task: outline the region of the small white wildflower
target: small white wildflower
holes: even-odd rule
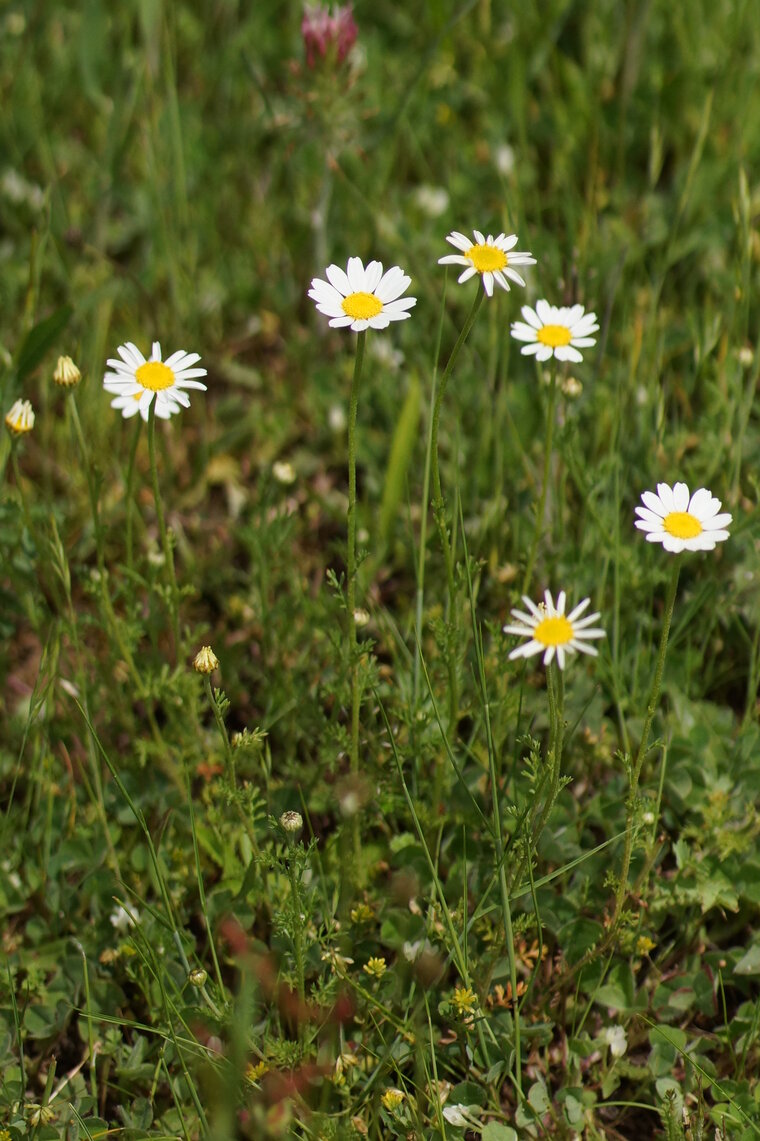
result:
[[[335,404],[329,409],[328,416],[328,423],[331,430],[337,434],[344,431],[347,423],[345,411],[342,405]]]
[[[132,905],[121,905],[120,903],[110,915],[110,922],[117,932],[122,933],[140,922],[140,913],[138,909]]]
[[[606,1026],[602,1035],[603,1039],[609,1048],[611,1055],[615,1058],[621,1057],[626,1053],[627,1047],[627,1037],[623,1026]]]
[[[272,471],[275,479],[280,483],[284,485],[289,485],[296,481],[296,473],[292,464],[286,461],[277,461],[273,464]]]
[[[427,185],[421,185],[414,191],[414,199],[419,209],[430,218],[436,218],[442,215],[448,209],[450,198],[447,190],[443,187],[438,187]]]
[[[507,177],[512,174],[515,164],[515,154],[513,149],[510,145],[505,143],[496,148],[494,157],[497,170],[502,176]]]

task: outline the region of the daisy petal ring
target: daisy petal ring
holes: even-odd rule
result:
[[[675,554],[685,550],[713,550],[717,542],[726,540],[729,536],[727,527],[732,521],[731,513],[721,513],[721,503],[707,488],[700,488],[690,496],[688,485],[678,482],[672,488],[664,483],[657,484],[657,494],[646,490],[641,497],[644,506],[636,506],[635,511],[639,517],[634,525],[646,533],[647,542],[661,542],[665,550]]]
[[[348,262],[346,272],[334,263],[326,268],[327,281],[317,278],[313,278],[308,295],[316,304],[318,311],[330,317],[329,326],[334,327],[349,327],[352,331],[360,332],[369,328],[384,329],[393,321],[406,320],[410,315],[409,310],[416,305],[416,297],[401,297],[411,283],[411,279],[396,265],[383,274],[382,262],[372,261],[365,267],[359,257],[351,257]]]
[[[592,312],[585,313],[582,304],[559,308],[551,305],[545,300],[538,300],[535,309],[526,305],[521,310],[524,322],[513,322],[511,330],[513,338],[526,343],[521,350],[522,355],[535,355],[539,363],[549,360],[552,356],[561,361],[581,362],[583,358],[578,349],[593,346],[597,340],[589,335],[599,330],[596,314]]]
[[[454,264],[466,267],[457,280],[461,285],[477,273],[481,274],[485,291],[489,297],[493,295],[494,282],[507,291],[511,290],[508,279],[524,287],[526,283],[513,266],[537,264],[531,253],[512,251],[518,240],[515,234],[507,236],[502,232],[494,238],[491,234],[486,238],[480,231],[474,230],[474,242],[462,233],[454,231],[445,239],[462,253],[454,255],[447,255],[438,259],[439,264]]]
[[[153,342],[151,355],[148,361],[133,343],[127,342],[116,349],[120,359],[111,358],[106,362],[111,370],[104,375],[104,389],[115,397],[110,406],[120,411],[125,418],[130,418],[138,412],[147,422],[151,404],[155,400],[155,416],[165,420],[191,403],[185,389],[206,390],[207,386],[195,378],[206,376],[207,369],[194,367],[201,355],[180,350],[162,361],[160,342]]]
[[[566,591],[559,592],[556,606],[548,589],[544,595],[544,602],[537,605],[526,596],[522,596],[527,612],[512,608],[511,614],[517,621],[502,628],[505,633],[521,636],[530,640],[516,648],[508,655],[511,660],[543,653],[543,665],[548,666],[556,654],[559,667],[564,670],[566,654],[576,651],[596,656],[598,652],[588,641],[605,637],[605,630],[592,626],[600,616],[599,612],[581,617],[590,603],[589,597],[583,600],[569,614],[565,615]]]

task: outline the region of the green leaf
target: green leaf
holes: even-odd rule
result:
[[[388,542],[405,486],[407,473],[413,454],[417,439],[421,404],[421,386],[416,377],[412,377],[409,387],[395,430],[387,467],[379,520],[379,534],[381,543],[384,547]]]
[[[31,329],[20,346],[16,360],[15,370],[17,382],[21,382],[35,369],[69,323],[73,311],[71,306],[66,305],[61,307]]]
[[[755,975],[760,974],[760,945],[753,945],[742,957],[736,964],[734,968],[734,973],[740,975]]]
[[[596,1001],[605,1006],[621,1011],[631,1010],[634,1006],[634,982],[630,967],[626,962],[616,965],[610,972],[606,983],[597,990],[595,997]]]
[[[529,1103],[536,1113],[541,1116],[549,1110],[550,1106],[550,1102],[545,1085],[540,1081],[536,1081],[530,1088],[528,1095],[528,1099]]]
[[[508,1126],[495,1122],[489,1122],[484,1126],[481,1136],[483,1141],[518,1141],[518,1135],[514,1129]]]

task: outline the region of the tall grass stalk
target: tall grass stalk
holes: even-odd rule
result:
[[[154,398],[150,406],[148,424],[148,443],[152,485],[157,519],[167,575],[169,591],[169,609],[175,645],[175,655],[180,653],[179,618],[179,593],[175,574],[173,550],[166,526],[159,486],[155,434],[155,408],[156,402]]]
[[[557,388],[557,361],[553,358],[547,405],[545,431],[542,481],[536,517],[533,537],[522,585],[522,593],[525,594],[529,588],[539,546],[543,533],[548,490],[551,474],[551,464]]]
[[[430,450],[433,492],[432,506],[444,557],[448,590],[448,615],[456,633],[457,620],[456,599],[456,588],[454,574],[454,558],[449,537],[440,473],[439,445],[438,440],[441,408],[450,376],[459,354],[469,335],[486,293],[478,280],[472,305],[442,374],[435,395],[432,408],[430,438]],[[449,700],[449,723],[452,727],[456,724],[459,703],[456,661],[456,637],[454,637],[454,647],[449,649],[448,660]]]
[[[359,776],[359,741],[361,694],[359,650],[355,615],[357,582],[356,516],[357,496],[356,471],[356,427],[358,403],[366,340],[366,330],[357,334],[355,358],[349,405],[348,430],[348,501],[347,524],[347,615],[351,694],[350,750],[350,767],[352,776]],[[360,846],[359,819],[355,814],[353,822],[353,836],[354,860],[358,858]]]

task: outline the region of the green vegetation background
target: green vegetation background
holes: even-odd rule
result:
[[[519,1137],[752,1137],[760,1133],[760,1035],[758,654],[758,261],[760,257],[760,30],[753,0],[505,3],[357,3],[358,45],[344,65],[305,68],[298,3],[5,4],[0,12],[0,336],[4,412],[18,395],[33,400],[38,422],[18,447],[20,484],[7,461],[0,505],[1,852],[0,1111],[9,1137],[254,1137],[463,1136],[441,1113],[441,1099],[472,1106],[488,1141]],[[494,879],[485,713],[476,665],[484,665],[506,830],[513,836],[536,788],[547,724],[542,669],[515,670],[499,630],[520,592],[541,469],[544,385],[507,336],[521,304],[543,296],[596,309],[603,329],[575,375],[583,392],[561,401],[550,525],[531,586],[592,596],[609,636],[599,661],[567,668],[565,787],[537,854],[535,892],[514,897],[526,1101],[518,1107],[507,953]],[[418,303],[411,320],[371,339],[359,414],[362,577],[368,688],[362,715],[362,782],[346,779],[346,665],[340,596],[325,579],[345,562],[345,418],[354,337],[330,333],[305,295],[312,276],[356,253],[409,271]],[[429,393],[440,321],[444,359],[463,323],[474,285],[460,288],[436,264],[449,229],[515,232],[538,259],[526,286],[487,304],[448,389],[442,420],[442,468],[452,526],[461,510],[461,612],[484,624],[482,655],[468,618],[454,647],[444,621],[445,579],[433,524],[428,527],[423,680],[414,678],[414,608]],[[657,730],[666,746],[651,753],[637,823],[635,889],[616,945],[578,977],[571,967],[603,937],[620,846],[625,820],[625,752],[641,730],[670,564],[632,529],[640,490],[677,479],[710,487],[735,515],[730,542],[684,564]],[[160,432],[163,503],[175,537],[184,637],[172,645],[144,439],[138,445],[136,560],[126,568],[124,480],[134,429],[111,409],[100,384],[106,359],[122,341],[152,342],[202,353],[210,390]],[[224,778],[225,746],[191,658],[207,640],[218,654],[236,752],[238,792]],[[57,354],[71,353],[85,376],[75,396],[90,459],[82,459],[67,397],[50,382]],[[304,846],[290,846],[274,822],[286,808],[305,815]],[[94,486],[103,529],[108,580],[98,571],[90,493]],[[451,661],[462,683],[455,723],[442,724]],[[138,926],[113,927],[117,899],[140,909]],[[604,1031],[625,1026],[628,1053],[613,1058]],[[303,955],[309,1008],[290,1005]],[[359,866],[346,875],[354,820],[362,840]],[[465,981],[477,997],[472,1010],[451,998]],[[463,940],[469,979],[458,969],[452,930]],[[370,956],[387,960],[380,980],[362,970]],[[428,960],[410,962],[408,948],[429,940]],[[381,1099],[390,1086],[407,1095],[395,1110]],[[277,480],[275,462],[292,464],[294,483]]]

